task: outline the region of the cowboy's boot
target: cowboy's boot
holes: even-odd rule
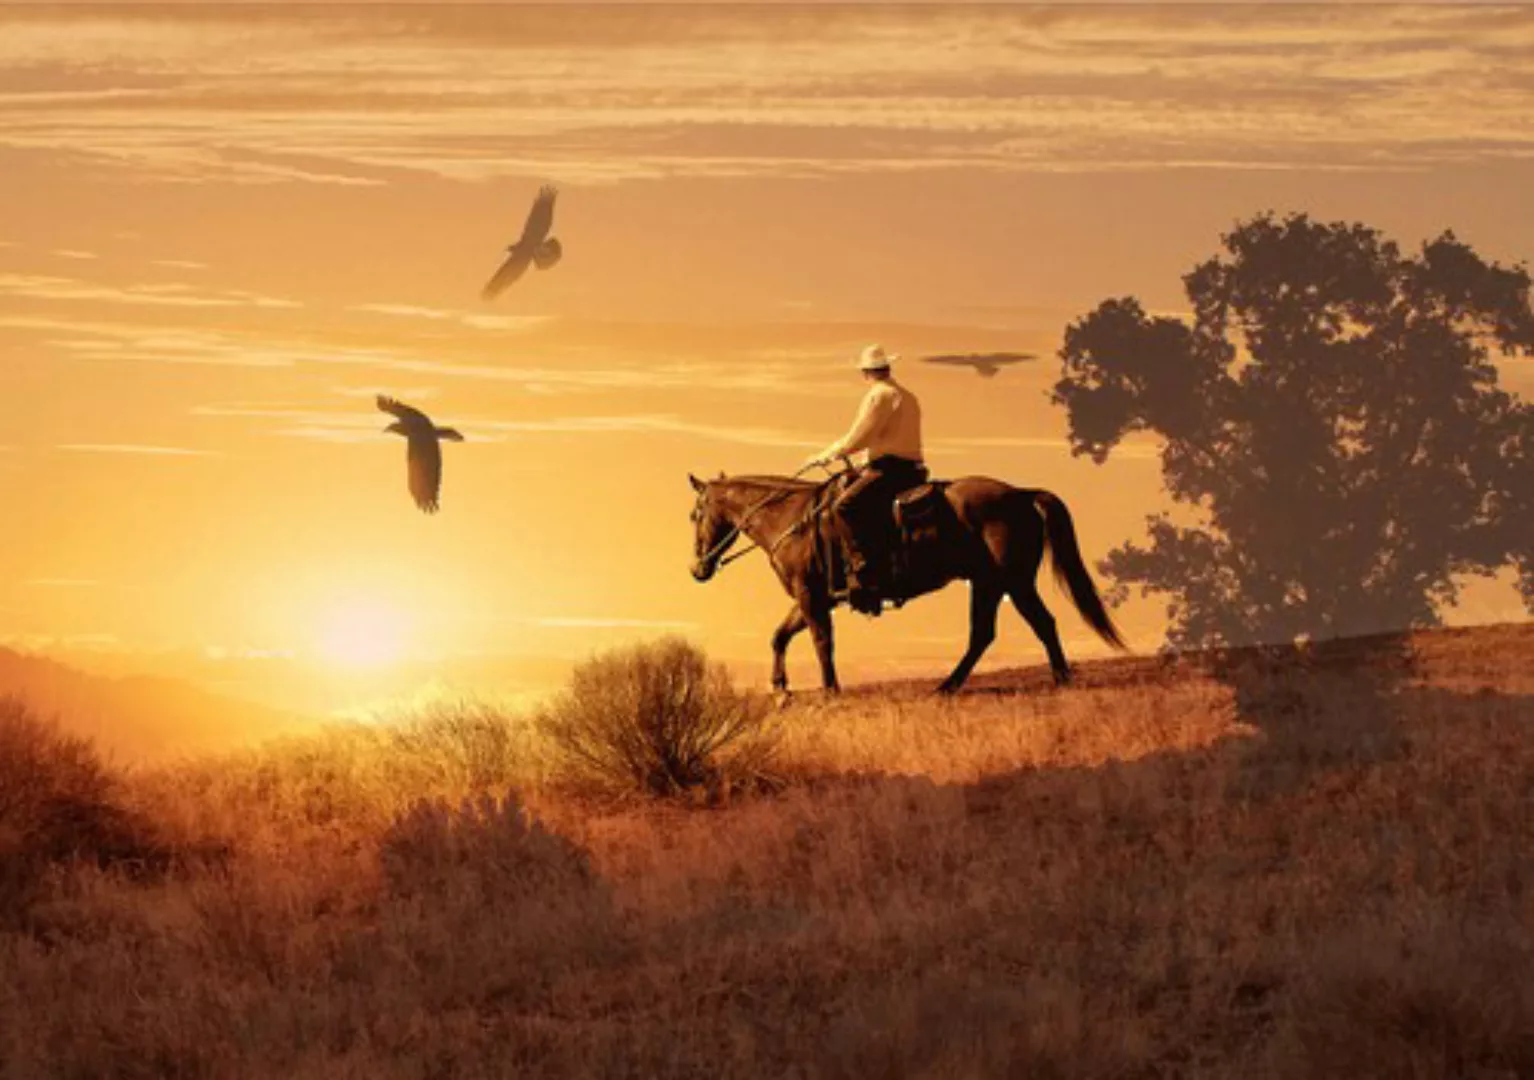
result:
[[[873,569],[874,562],[861,548],[853,546],[848,550],[848,568],[849,604],[855,611],[876,617],[883,611],[876,574]]]

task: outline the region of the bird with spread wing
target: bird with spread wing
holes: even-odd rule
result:
[[[438,427],[423,413],[390,397],[378,395],[376,400],[379,409],[398,418],[384,430],[407,438],[407,466],[409,491],[419,508],[426,513],[434,513],[438,510],[442,468],[440,439],[462,442],[464,437],[455,429]]]
[[[922,357],[923,361],[929,363],[966,367],[970,367],[983,377],[995,377],[1003,366],[1032,360],[1036,358],[1034,354],[1026,353],[992,353],[988,354],[942,355]]]
[[[488,301],[493,299],[521,277],[531,264],[541,270],[548,269],[558,263],[562,255],[562,247],[559,240],[549,235],[552,225],[557,189],[551,185],[545,185],[540,189],[527,218],[520,238],[507,248],[507,257],[491,279],[482,290],[482,299]]]

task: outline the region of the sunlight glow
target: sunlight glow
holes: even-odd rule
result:
[[[404,612],[391,606],[374,601],[344,603],[332,609],[324,620],[318,645],[319,654],[331,665],[348,668],[378,668],[396,663],[404,658],[410,628]]]

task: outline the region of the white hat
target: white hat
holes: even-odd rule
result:
[[[893,360],[899,359],[899,354],[887,354],[882,345],[874,344],[866,347],[862,350],[858,365],[859,371],[888,371]]]

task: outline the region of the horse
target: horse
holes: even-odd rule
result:
[[[1007,595],[1046,649],[1055,685],[1064,686],[1073,676],[1051,616],[1034,583],[1046,548],[1051,552],[1053,571],[1085,621],[1107,643],[1120,651],[1127,649],[1082,561],[1070,512],[1061,498],[1045,490],[1020,488],[985,476],[969,476],[938,484],[945,526],[912,551],[912,566],[897,602],[940,589],[955,580],[967,580],[971,587],[969,646],[937,692],[957,693],[995,637],[1000,600]],[[836,588],[841,548],[830,519],[829,502],[840,474],[820,483],[793,477],[751,475],[705,481],[688,474],[696,499],[692,514],[695,531],[693,577],[701,583],[710,580],[720,566],[758,547],[764,550],[793,605],[772,636],[772,687],[785,700],[788,694],[785,655],[792,638],[808,627],[816,649],[825,691],[835,693],[840,689],[835,667],[831,611],[846,598]],[[725,555],[742,535],[752,546]]]

